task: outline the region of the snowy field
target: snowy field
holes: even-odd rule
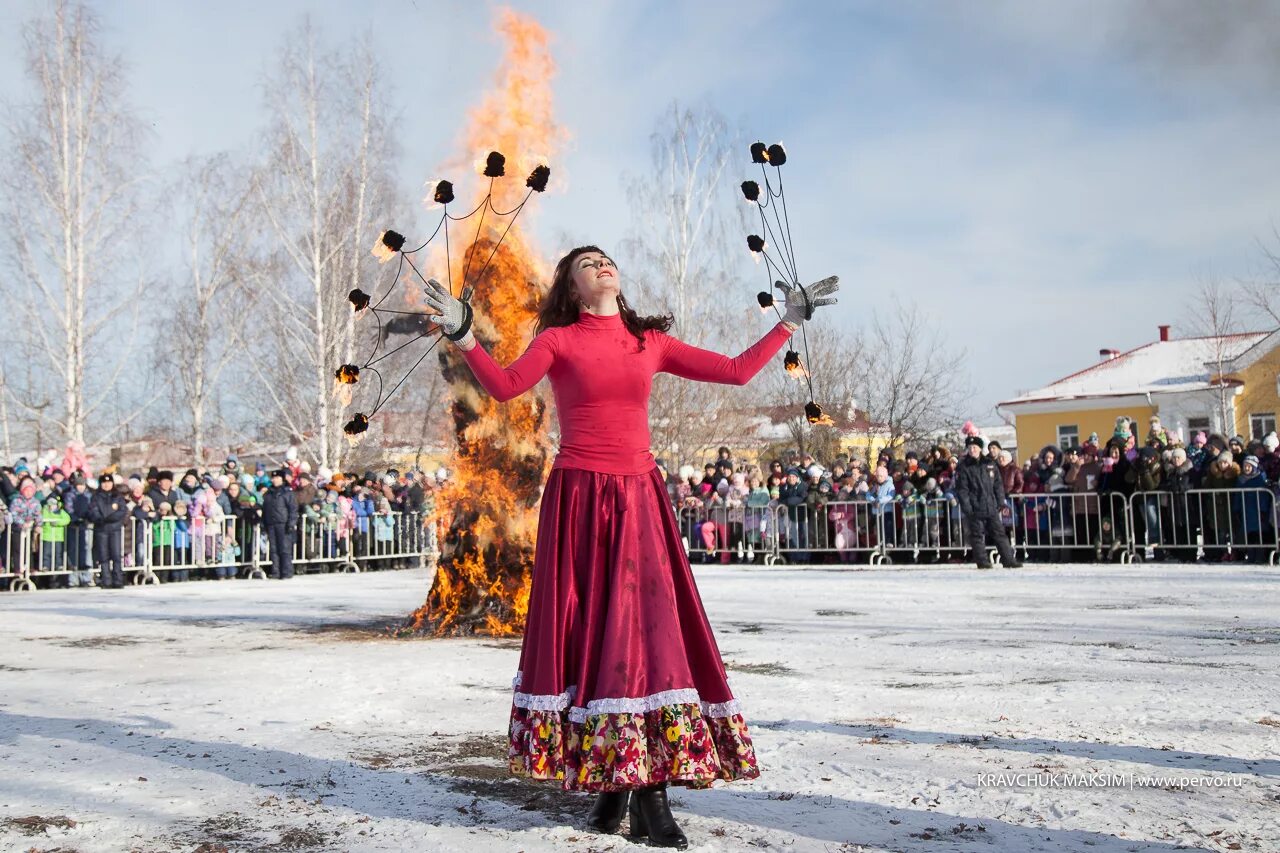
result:
[[[699,567],[696,574],[759,752],[762,778],[702,792],[675,792],[674,807],[694,850],[899,851],[1280,851],[1280,568],[1117,566],[852,571]],[[589,798],[507,778],[504,767],[506,719],[518,645],[508,640],[387,640],[377,630],[422,602],[429,578],[421,570],[266,581],[179,584],[118,592],[74,590],[0,596],[0,849],[16,851],[624,851],[641,849],[623,836],[595,836],[582,827]],[[1133,785],[1049,788],[1063,774],[1124,776]],[[1006,774],[1008,784],[981,785],[986,774]]]

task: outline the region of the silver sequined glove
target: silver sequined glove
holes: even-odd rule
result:
[[[775,288],[781,290],[785,296],[786,309],[782,321],[799,325],[811,317],[815,307],[837,304],[837,299],[830,295],[839,290],[838,276],[832,276],[807,286],[791,285],[781,281],[775,282]]]
[[[438,325],[447,339],[457,341],[464,337],[471,330],[472,310],[468,302],[454,297],[447,288],[434,279],[430,279],[424,291],[427,304],[438,313],[428,317],[429,322]]]

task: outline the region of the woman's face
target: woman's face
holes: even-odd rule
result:
[[[602,253],[588,252],[576,257],[573,263],[572,282],[575,295],[578,299],[590,305],[597,304],[602,295],[611,295],[616,297],[620,291],[618,271],[612,259]]]

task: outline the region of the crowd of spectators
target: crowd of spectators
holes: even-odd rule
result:
[[[125,475],[112,465],[94,475],[70,450],[62,462],[20,460],[0,470],[0,572],[55,570],[46,583],[71,586],[116,585],[94,574],[117,559],[125,568],[146,565],[167,570],[165,581],[232,577],[247,561],[247,547],[266,549],[266,526],[284,523],[294,554],[308,560],[358,559],[416,531],[435,510],[435,491],[447,472],[398,471],[352,473],[313,469],[291,448],[281,469],[270,472],[262,461],[247,471],[233,454],[218,468],[191,467],[180,474],[154,467]],[[1019,463],[994,440],[982,448],[997,465],[1005,498],[1001,522],[1028,559],[1079,560],[1114,558],[1128,543],[1155,545],[1154,558],[1262,560],[1275,536],[1275,493],[1280,480],[1280,440],[1274,432],[1256,441],[1197,432],[1187,443],[1152,415],[1143,439],[1136,423],[1122,417],[1105,443],[1094,433],[1081,446],[1047,447]],[[700,469],[687,464],[674,471],[657,461],[694,560],[757,563],[772,550],[793,561],[856,562],[878,549],[896,560],[958,560],[966,558],[962,519],[954,489],[962,454],[942,442],[917,450],[880,449],[871,461],[847,453],[825,461],[795,449],[758,466],[736,461],[727,446]],[[286,516],[271,508],[272,474],[280,474],[294,513]],[[118,553],[96,551],[95,541],[119,542]]]
[[[1001,521],[1030,559],[1102,559],[1115,558],[1129,540],[1160,545],[1151,555],[1157,558],[1264,559],[1262,544],[1274,539],[1274,494],[1280,479],[1280,440],[1274,432],[1256,441],[1197,432],[1188,443],[1152,415],[1144,435],[1136,422],[1121,417],[1105,443],[1094,433],[1081,446],[1046,447],[1019,463],[997,442],[984,443],[984,450],[999,467],[1005,499]],[[872,462],[845,454],[827,461],[793,450],[760,466],[736,463],[728,446],[719,448],[717,458],[699,469],[687,464],[672,473],[659,461],[691,551],[702,561],[752,562],[774,544],[784,556],[807,561],[855,562],[882,545],[896,546],[897,559],[962,559],[965,539],[953,485],[963,454],[941,443],[916,451],[879,450]],[[1136,499],[1132,520],[1127,509],[1134,494],[1149,496]]]
[[[25,457],[0,469],[0,573],[57,571],[42,583],[64,586],[117,586],[115,571],[94,575],[117,560],[125,568],[147,565],[165,570],[164,581],[233,577],[255,547],[268,554],[266,528],[279,524],[293,541],[292,555],[332,560],[395,552],[403,537],[416,536],[422,520],[434,513],[435,490],[446,478],[445,468],[428,475],[415,470],[355,473],[315,470],[291,448],[282,467],[270,471],[262,461],[247,470],[233,454],[217,468],[191,467],[180,473],[155,467],[126,474],[113,465],[93,473],[70,451],[61,463],[46,459],[32,466]],[[275,494],[289,493],[288,512],[272,506],[272,475],[278,475]]]

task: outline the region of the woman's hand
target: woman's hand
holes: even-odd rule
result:
[[[428,322],[439,326],[443,334],[466,350],[474,346],[474,337],[470,332],[472,309],[468,303],[453,296],[447,288],[434,279],[430,279],[424,291],[426,301],[438,314],[428,316]]]
[[[839,289],[837,276],[831,276],[808,286],[790,285],[781,281],[775,282],[775,287],[784,293],[786,308],[782,321],[796,327],[812,317],[813,309],[820,306],[837,304],[837,299],[831,295]]]

